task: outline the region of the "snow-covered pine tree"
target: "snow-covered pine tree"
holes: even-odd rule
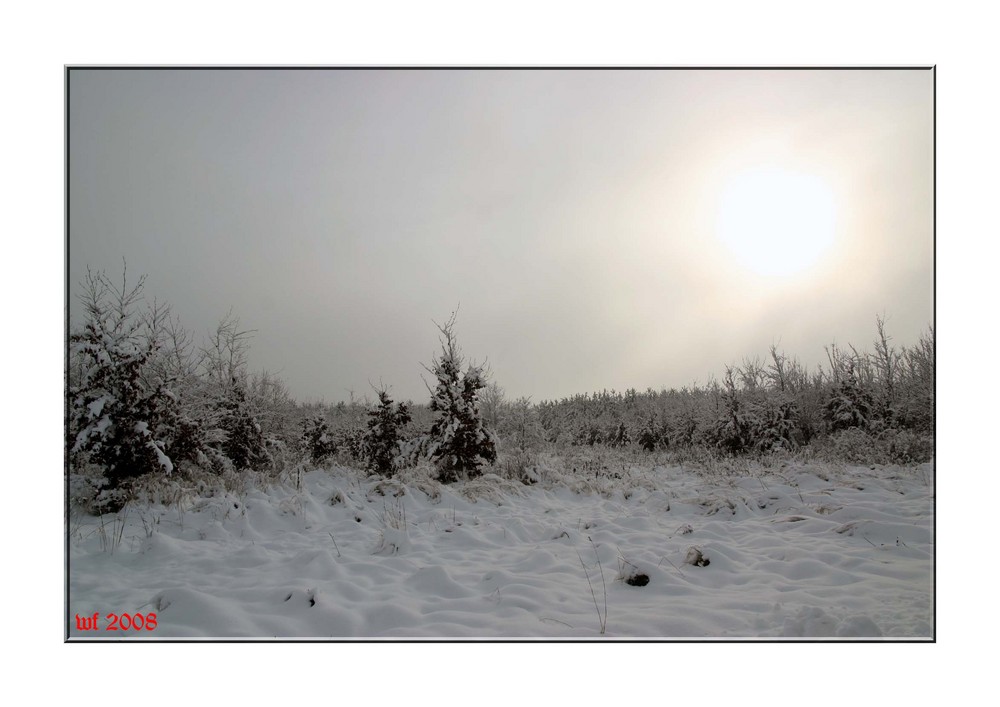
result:
[[[225,439],[221,445],[221,449],[231,462],[236,470],[250,469],[255,470],[263,468],[268,461],[265,439],[261,427],[252,410],[247,397],[245,384],[241,380],[234,378],[222,399],[217,402],[218,414],[218,428],[225,432]]]
[[[148,365],[158,346],[156,318],[144,320],[135,313],[142,296],[143,277],[131,289],[124,274],[120,290],[103,273],[88,272],[81,297],[85,320],[82,328],[70,336],[72,362],[68,391],[68,431],[71,458],[84,459],[100,467],[105,475],[105,491],[116,492],[129,479],[158,470],[169,474],[175,466],[168,454],[168,423],[178,419],[176,397],[167,389],[165,381],[149,374]]]
[[[481,475],[481,465],[496,461],[496,443],[494,435],[483,426],[478,404],[478,395],[487,385],[484,367],[470,363],[463,374],[461,369],[464,362],[454,332],[456,314],[452,314],[447,323],[438,327],[442,335],[442,353],[427,370],[435,376],[437,383],[431,394],[430,408],[439,415],[431,427],[432,455],[439,469],[439,480],[448,483]]]
[[[337,452],[336,442],[327,422],[322,414],[302,422],[303,430],[300,441],[303,448],[313,463],[320,464]]]
[[[363,452],[368,468],[371,472],[390,476],[396,471],[396,460],[400,452],[399,444],[401,440],[400,432],[411,420],[407,404],[403,403],[395,405],[385,389],[379,389],[378,393],[379,403],[368,412],[369,418],[364,439]]]
[[[669,446],[669,432],[665,424],[658,421],[655,415],[651,415],[642,427],[636,440],[641,448],[650,452]]]
[[[752,445],[751,430],[751,423],[743,406],[733,378],[733,367],[727,366],[723,386],[721,390],[721,413],[716,420],[713,432],[716,446],[721,450],[732,455],[744,454]]]
[[[853,366],[848,366],[846,373],[832,390],[826,404],[826,417],[832,431],[854,428],[867,429],[871,420],[872,396],[858,381]]]
[[[778,449],[794,449],[800,434],[797,421],[798,409],[794,400],[790,397],[775,391],[769,391],[756,401],[751,416],[751,438],[755,449],[759,452],[769,452]]]

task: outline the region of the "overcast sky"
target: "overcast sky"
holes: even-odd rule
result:
[[[124,256],[131,274],[147,274],[146,296],[168,302],[186,327],[203,336],[232,308],[245,327],[255,329],[250,364],[279,374],[297,399],[337,401],[383,380],[400,399],[425,400],[421,374],[438,350],[436,327],[460,304],[456,334],[467,356],[488,365],[507,394],[540,400],[603,389],[679,387],[721,375],[725,364],[765,353],[772,342],[811,366],[824,360],[823,346],[835,341],[870,347],[876,314],[885,314],[896,343],[911,344],[933,318],[933,72],[926,70],[803,71],[585,70],[74,70],[70,72],[69,274],[71,317],[87,265],[118,277]],[[803,240],[815,239],[816,256],[777,273],[765,272],[720,234],[720,222],[746,221],[725,199],[748,175],[780,193],[760,193],[781,220],[785,201]],[[781,258],[751,230],[736,234],[768,263]],[[833,211],[821,219],[800,184],[817,185]],[[775,183],[757,177],[770,173],[798,176]]]

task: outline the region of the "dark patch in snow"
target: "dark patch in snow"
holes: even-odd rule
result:
[[[702,567],[708,566],[710,562],[709,558],[703,555],[699,549],[695,547],[690,547],[684,562],[693,566]]]
[[[835,529],[834,528],[834,532],[841,534],[845,534],[849,536],[853,536],[855,530],[858,525],[858,521],[854,521],[845,524]]]

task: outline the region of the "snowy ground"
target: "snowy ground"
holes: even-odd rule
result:
[[[717,637],[929,638],[933,627],[933,466],[876,468],[793,464],[743,477],[711,476],[677,467],[633,468],[615,475],[543,474],[540,484],[526,487],[491,476],[447,488],[416,472],[382,483],[343,468],[305,473],[300,486],[217,495],[180,504],[131,507],[118,516],[72,515],[69,526],[70,637],[103,638],[297,637],[600,638],[603,623],[606,637],[706,638]],[[107,631],[107,613],[156,614],[156,629]],[[100,616],[97,631],[78,631],[74,617]],[[710,562],[703,566],[685,563],[694,547]],[[639,573],[649,578],[644,587],[623,580]]]

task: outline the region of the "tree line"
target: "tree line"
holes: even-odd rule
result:
[[[772,346],[767,359],[750,358],[726,368],[721,381],[678,389],[588,393],[556,401],[508,400],[483,366],[466,361],[457,342],[455,314],[439,328],[441,352],[425,367],[431,378],[428,403],[395,402],[386,386],[375,389],[375,401],[354,399],[333,405],[296,403],[279,378],[266,372],[250,373],[247,356],[252,335],[230,311],[203,342],[197,343],[165,304],[143,298],[144,276],[130,285],[124,270],[119,284],[102,273],[87,272],[79,297],[83,320],[69,334],[66,409],[66,453],[70,473],[91,477],[98,502],[111,509],[129,499],[134,482],[146,475],[261,472],[277,475],[298,464],[348,463],[385,476],[427,459],[442,482],[450,483],[492,470],[533,482],[532,461],[540,451],[594,446],[679,455],[697,452],[728,456],[754,456],[816,448],[850,461],[868,460],[876,451],[880,460],[903,463],[927,460],[933,452],[934,406],[934,338],[930,329],[911,347],[894,348],[881,318],[877,318],[873,352],[827,346],[828,366],[810,370]]]
[[[636,446],[646,451],[703,449],[728,456],[757,456],[812,447],[849,462],[875,460],[890,463],[928,462],[933,453],[934,411],[934,336],[930,328],[911,347],[893,347],[882,317],[876,317],[876,332],[872,352],[832,344],[826,348],[828,365],[811,370],[772,346],[767,359],[753,357],[726,367],[721,380],[710,380],[706,385],[656,391],[608,391],[543,402],[538,407],[538,422],[550,443],[566,445]]]

